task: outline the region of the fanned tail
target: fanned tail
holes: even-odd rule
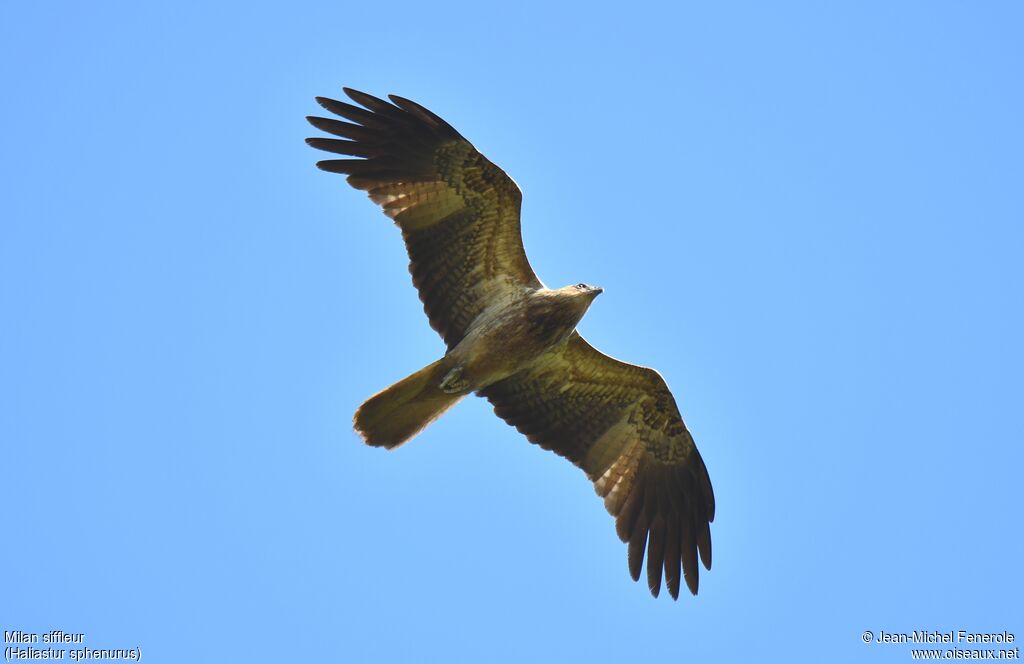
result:
[[[355,429],[367,444],[392,449],[407,441],[463,398],[464,394],[448,394],[441,390],[440,384],[445,375],[442,360],[438,360],[371,397],[359,407],[354,416],[353,423]]]

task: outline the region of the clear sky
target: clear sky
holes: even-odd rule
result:
[[[148,662],[910,661],[910,645],[863,645],[863,630],[1011,631],[1024,640],[1021,509],[1024,238],[1024,10],[1018,2],[445,3],[254,3],[8,2],[0,4],[0,378],[2,630],[82,632],[92,648],[140,647]],[[585,280],[605,288],[579,329],[604,352],[662,371],[711,471],[717,499],[713,571],[701,575],[700,596],[654,599],[628,576],[625,548],[583,472],[520,437],[480,399],[467,400],[393,454],[362,446],[349,424],[363,398],[442,355],[410,283],[399,233],[363,194],[312,165],[321,156],[304,144],[315,95],[339,96],[341,85],[413,98],[443,116],[521,185],[526,249],[540,277],[553,287]]]

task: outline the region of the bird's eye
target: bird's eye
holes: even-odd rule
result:
[[[587,288],[587,285],[584,283],[578,283],[575,287],[578,289],[583,290]]]

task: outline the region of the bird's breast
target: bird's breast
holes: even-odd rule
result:
[[[575,328],[578,318],[555,303],[526,301],[508,304],[503,310],[492,312],[470,328],[469,334],[450,352],[451,359],[464,367],[465,375],[475,389],[480,389],[520,371],[530,365],[537,357],[563,342]]]

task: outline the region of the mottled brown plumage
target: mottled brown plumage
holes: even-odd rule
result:
[[[710,523],[714,517],[714,497],[707,471],[664,380],[656,371],[618,361],[591,347],[574,329],[601,289],[580,284],[555,290],[545,288],[529,265],[520,237],[520,191],[513,181],[443,120],[414,102],[392,95],[389,102],[348,88],[345,93],[360,106],[318,97],[320,105],[349,122],[319,117],[307,118],[319,129],[344,139],[307,138],[314,148],[357,158],[320,161],[319,168],[348,175],[349,184],[366,192],[400,228],[410,257],[410,271],[429,319],[449,348],[442,358],[372,397],[357,410],[353,425],[368,444],[392,448],[402,444],[463,397],[474,392],[489,399],[497,414],[535,443],[570,460],[587,474],[615,520],[618,535],[627,544],[631,577],[638,580],[646,553],[649,590],[657,597],[663,578],[673,598],[677,598],[682,578],[694,595],[698,590],[698,555],[708,570],[711,565]]]

